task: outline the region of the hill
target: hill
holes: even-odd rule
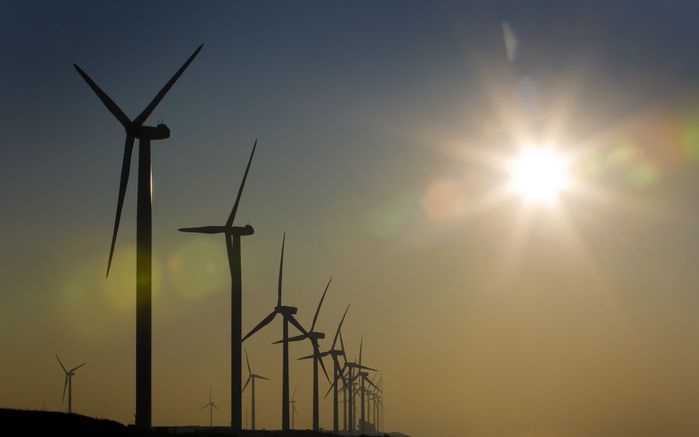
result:
[[[216,427],[212,428],[195,426],[183,427],[155,427],[152,431],[144,432],[112,420],[94,418],[77,414],[70,414],[59,412],[7,409],[0,409],[0,422],[5,430],[16,430],[16,434],[45,436],[56,435],[71,437],[80,437],[84,436],[99,437],[126,436],[133,437],[174,434],[186,434],[204,437],[231,436],[230,430],[224,427]],[[274,430],[262,430],[258,431],[244,431],[240,433],[240,437],[331,437],[336,435],[329,432],[313,432],[309,430],[294,430],[285,432]],[[401,434],[395,434],[401,437],[409,437]]]

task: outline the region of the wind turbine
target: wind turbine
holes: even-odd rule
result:
[[[242,389],[243,392],[249,383],[252,382],[251,387],[251,430],[254,431],[255,429],[255,392],[255,379],[270,380],[263,376],[252,373],[247,351],[245,351],[248,371],[249,373],[248,379]]]
[[[242,289],[241,266],[241,237],[254,234],[254,228],[249,224],[242,227],[233,225],[245,183],[258,141],[255,140],[234,205],[225,224],[221,226],[210,226],[187,228],[179,228],[181,232],[209,234],[224,234],[227,251],[229,267],[231,275],[231,427],[234,432],[239,432],[241,428],[242,391],[241,386],[242,371],[241,366],[242,359],[241,355],[242,315]]]
[[[291,429],[294,429],[295,414],[299,412],[298,411],[296,407],[295,395],[298,387],[295,387],[295,388],[290,401],[291,417]]]
[[[313,352],[311,356],[313,359],[313,402],[312,431],[319,431],[319,409],[318,386],[318,364],[320,364],[325,375],[329,381],[329,378],[323,362],[319,347],[319,340],[325,337],[324,333],[315,331],[315,327],[323,301],[331,283],[332,279],[331,277],[327,284],[317,307],[312,323],[311,328],[308,333],[289,338],[288,341],[299,341],[307,338],[311,343],[313,348]]]
[[[62,403],[65,403],[66,388],[68,392],[68,413],[71,414],[72,412],[72,377],[75,375],[75,371],[87,363],[83,363],[69,370],[64,366],[57,354],[56,353],[56,358],[65,374],[64,391],[63,390]]]
[[[369,380],[367,379],[368,373],[363,370],[377,371],[377,370],[363,365],[362,362],[363,336],[362,335],[360,342],[359,358],[358,363],[348,362],[347,365],[350,369],[350,377],[348,382],[350,389],[351,410],[352,412],[351,416],[353,416],[354,400],[354,395],[353,384],[356,379],[359,379],[359,388],[361,405],[360,406],[360,433],[364,434],[365,408],[365,387],[364,383]],[[354,421],[354,417],[352,417],[352,421],[351,430],[353,430]],[[352,369],[358,369],[357,373],[353,375]]]
[[[344,369],[339,362],[339,357],[342,356],[346,360],[344,349],[336,349],[336,345],[340,334],[341,328],[350,306],[348,305],[342,317],[337,329],[330,349],[319,354],[320,358],[330,355],[333,361],[333,383],[330,389],[333,391],[333,432],[337,434],[339,431],[339,419],[338,410],[339,408],[337,380],[342,378],[344,384]],[[315,350],[313,355],[300,358],[300,359],[316,358]]]
[[[375,408],[375,428],[379,433],[382,427],[383,421],[382,415],[385,410],[382,400],[383,392],[383,375],[381,375],[377,385],[378,390],[374,390],[374,394],[375,398],[374,402]]]
[[[151,428],[151,266],[152,229],[151,206],[151,140],[167,139],[170,135],[169,127],[161,123],[154,127],[143,124],[162,99],[199,52],[204,45],[200,45],[147,106],[135,119],[130,120],[111,98],[77,65],[73,64],[77,71],[111,113],[122,125],[126,132],[126,137],[121,172],[117,207],[106,274],[109,274],[129,177],[131,160],[135,139],[139,139],[137,219],[136,328],[136,426],[140,428]]]
[[[339,328],[336,333],[336,337],[339,336],[340,344],[340,349],[337,355],[342,355],[345,361],[343,366],[340,369],[331,386],[325,394],[326,398],[331,390],[336,390],[338,381],[342,381],[343,385],[343,430],[350,434],[354,433],[354,392],[353,385],[349,381],[353,380],[353,370],[358,365],[347,360],[345,350],[342,334]],[[335,364],[339,367],[339,361]],[[345,312],[349,309],[349,305]]]
[[[298,311],[296,307],[282,305],[282,285],[285,238],[284,234],[282,243],[278,282],[278,297],[277,304],[271,313],[267,316],[246,335],[241,341],[244,341],[269,323],[275,318],[277,314],[281,315],[283,320],[283,338],[282,342],[283,346],[282,381],[282,430],[285,431],[289,430],[289,365],[288,361],[289,343],[288,327],[290,323],[302,333],[307,335],[307,332],[294,316]]]
[[[373,382],[377,374],[374,374],[371,379],[367,380],[370,385],[375,388],[366,390],[367,396],[367,405],[368,411],[367,418],[367,422],[373,425],[374,431],[378,431],[377,424],[377,418],[378,404],[377,400],[380,392],[380,388]]]
[[[212,400],[212,396],[211,389],[210,387],[209,396],[209,402],[200,409],[200,411],[202,411],[208,407],[210,411],[210,427],[213,427],[212,414],[213,408],[215,408],[219,411],[222,411],[215,404]]]

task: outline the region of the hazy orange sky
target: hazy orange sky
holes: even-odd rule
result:
[[[697,253],[699,246],[699,115],[696,53],[698,6],[692,2],[480,2],[168,2],[91,4],[28,1],[2,4],[0,29],[4,60],[0,65],[0,130],[3,134],[0,164],[0,407],[61,409],[63,374],[52,354],[58,353],[67,366],[87,361],[73,380],[74,411],[129,423],[134,415],[135,325],[135,188],[129,190],[110,278],[104,279],[122,152],[123,131],[71,68],[76,61],[131,115],[136,114],[200,42],[205,48],[149,120],[165,119],[173,136],[153,146],[154,286],[153,321],[153,421],[155,425],[207,424],[208,387],[223,412],[229,410],[230,286],[223,238],[177,233],[177,227],[222,224],[230,210],[253,140],[260,140],[238,214],[240,224],[252,223],[256,234],[243,241],[243,327],[247,331],[274,307],[279,245],[286,231],[285,304],[298,306],[300,322],[307,325],[329,276],[334,278],[319,319],[319,329],[332,334],[347,304],[352,304],[342,332],[351,358],[364,334],[364,362],[383,371],[386,428],[420,437],[588,437],[694,436],[699,425],[699,318]],[[502,169],[524,143],[551,142],[570,160],[574,186],[549,206],[528,202],[504,192],[509,176]],[[281,364],[279,321],[245,342],[255,372],[273,379],[257,383],[258,427],[279,428]],[[311,362],[294,360],[311,352],[309,343],[292,344],[291,389],[298,385],[296,427],[311,427]],[[333,426],[330,398],[321,403],[321,426]],[[228,413],[213,412],[215,424],[228,424]]]

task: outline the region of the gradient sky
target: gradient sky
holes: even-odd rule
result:
[[[74,410],[129,423],[134,413],[135,253],[135,173],[131,180],[111,276],[104,278],[117,192],[124,131],[73,70],[75,61],[133,118],[200,42],[205,48],[148,120],[167,122],[173,136],[153,146],[154,221],[153,424],[205,424],[209,385],[223,412],[229,410],[229,277],[222,238],[178,233],[177,227],[222,224],[230,210],[253,140],[261,140],[237,217],[257,230],[243,242],[243,330],[256,324],[274,306],[279,244],[286,231],[285,302],[299,307],[299,319],[307,325],[329,275],[335,277],[319,320],[319,328],[332,333],[346,304],[352,304],[343,334],[353,357],[363,333],[365,362],[384,371],[386,428],[422,437],[490,436],[559,437],[694,436],[699,425],[699,305],[697,257],[699,249],[699,75],[699,3],[688,1],[435,2],[431,1],[183,2],[4,1],[0,5],[0,131],[2,135],[0,166],[0,407],[60,409],[63,375],[52,354],[58,353],[67,365],[87,361],[74,380]],[[508,180],[499,167],[523,142],[546,138],[574,159],[573,172],[580,185],[549,208],[493,193]],[[255,371],[272,379],[258,384],[258,427],[279,427],[281,349],[270,345],[282,332],[278,321],[245,343]],[[310,362],[292,362],[292,387],[299,386],[297,426],[310,427]],[[330,401],[321,404],[321,425],[332,426]],[[291,347],[294,359],[311,352],[308,343]],[[214,414],[216,424],[228,423],[227,413]]]

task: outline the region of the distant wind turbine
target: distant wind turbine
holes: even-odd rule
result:
[[[66,402],[65,401],[66,389],[68,393],[68,413],[71,414],[72,412],[72,378],[75,374],[75,371],[87,363],[83,363],[69,370],[64,366],[57,354],[56,353],[56,358],[58,362],[65,374],[65,378],[64,387],[62,398],[62,403]]]
[[[151,141],[169,138],[171,130],[164,124],[159,124],[155,127],[143,125],[146,120],[162,99],[199,52],[204,45],[200,45],[147,106],[135,119],[130,120],[111,98],[77,65],[73,64],[77,71],[111,113],[124,127],[126,134],[116,214],[110,248],[107,270],[107,277],[110,269],[129,177],[131,160],[135,139],[139,138],[137,224],[136,323],[136,426],[140,428],[151,428],[151,282],[152,278],[151,269],[152,224],[151,211]]]
[[[319,431],[319,409],[318,386],[318,364],[320,364],[325,375],[329,381],[329,378],[323,362],[319,347],[319,340],[324,338],[325,334],[321,332],[315,331],[315,328],[321,307],[332,280],[331,277],[325,288],[316,310],[310,329],[307,334],[302,334],[288,339],[288,341],[299,341],[307,338],[312,343],[313,352],[311,356],[313,359],[313,377],[312,431]],[[281,341],[275,342],[280,343]]]
[[[350,378],[349,384],[353,384],[354,380],[359,379],[360,404],[360,434],[365,434],[366,412],[365,408],[366,396],[366,390],[365,383],[368,383],[376,389],[378,389],[368,377],[368,372],[363,370],[368,370],[377,371],[377,370],[362,365],[362,357],[363,335],[360,342],[359,361],[357,365],[354,365],[359,371],[354,377]]]
[[[249,224],[242,227],[233,225],[246,180],[258,141],[255,140],[236,198],[235,202],[224,226],[209,226],[178,229],[182,232],[209,234],[224,234],[227,251],[229,267],[231,275],[231,426],[233,431],[238,433],[241,429],[242,397],[241,381],[242,373],[241,339],[242,331],[242,284],[241,261],[241,237],[254,234],[254,228]]]
[[[255,401],[255,379],[270,380],[262,375],[254,374],[252,373],[248,355],[246,350],[245,352],[248,371],[249,375],[242,389],[243,392],[248,385],[248,383],[252,382],[251,387],[251,430],[254,431],[256,422],[255,420],[256,416]]]
[[[282,430],[285,431],[289,430],[289,367],[288,359],[289,351],[289,335],[288,331],[290,323],[302,333],[307,335],[307,332],[294,316],[298,311],[296,307],[282,305],[282,285],[285,238],[285,233],[282,242],[278,282],[277,304],[271,313],[267,316],[246,335],[241,341],[244,341],[269,323],[275,318],[277,314],[281,315],[283,320],[283,338],[282,343],[283,347],[282,358]]]
[[[291,429],[294,429],[295,416],[298,412],[297,408],[296,407],[295,395],[298,387],[295,387],[295,388],[290,401],[291,419]]]
[[[210,427],[213,427],[213,418],[212,414],[213,408],[217,409],[218,411],[222,411],[215,404],[212,400],[212,394],[211,389],[210,387],[209,396],[209,402],[200,409],[200,411],[202,411],[207,408],[209,408],[210,418]]]

